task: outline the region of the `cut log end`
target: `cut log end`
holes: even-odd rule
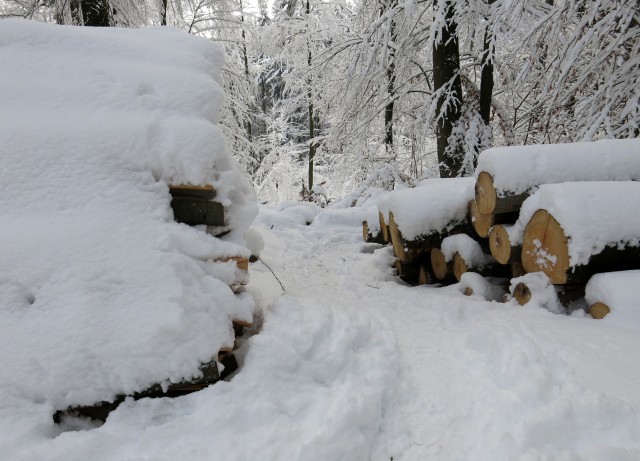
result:
[[[530,290],[525,283],[518,283],[514,288],[513,296],[520,305],[523,306],[527,304],[531,299],[532,295]]]
[[[421,264],[419,268],[418,285],[430,285],[436,283],[436,279],[433,273],[425,264]]]
[[[475,200],[477,204],[479,212],[486,215],[490,215],[494,213],[497,195],[494,186],[493,177],[488,173],[483,171],[478,176],[475,187]]]
[[[460,254],[456,252],[453,258],[453,272],[455,277],[457,281],[460,281],[463,274],[468,271],[467,265],[464,259]]]
[[[388,224],[387,223],[382,212],[379,212],[379,222],[383,240],[387,243],[391,242],[391,238]]]
[[[589,312],[594,319],[601,319],[603,318],[611,312],[610,308],[605,304],[599,302],[594,304],[589,308]]]
[[[466,296],[472,296],[474,293],[473,289],[470,287],[466,287],[463,293]]]
[[[528,272],[543,271],[554,285],[567,283],[567,273],[570,267],[568,249],[568,242],[564,231],[556,219],[545,210],[539,209],[532,217],[525,229],[521,256],[524,269]]]
[[[477,235],[483,238],[487,237],[491,228],[494,224],[495,218],[495,214],[485,214],[481,213],[478,207],[476,200],[474,199],[469,202],[469,213],[472,226]]]
[[[451,264],[447,264],[444,253],[438,248],[434,248],[431,252],[430,256],[432,268],[436,279],[440,280],[444,280],[451,271]]]
[[[512,248],[509,236],[504,226],[502,225],[494,225],[489,233],[489,245],[491,253],[498,263],[505,265],[512,261],[513,256],[512,253]]]
[[[389,215],[389,232],[393,249],[394,254],[398,260],[402,263],[407,263],[410,259],[405,250],[404,240],[398,227],[395,221],[392,211]]]
[[[363,240],[364,242],[368,242],[369,233],[368,229],[368,225],[367,221],[363,221]]]

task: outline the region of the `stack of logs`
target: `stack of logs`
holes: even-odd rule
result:
[[[396,258],[395,266],[400,277],[409,284],[456,283],[467,270],[487,276],[502,277],[505,286],[509,285],[510,280],[528,273],[542,271],[556,288],[558,299],[564,306],[575,305],[576,299],[584,299],[585,285],[595,273],[640,269],[640,247],[635,246],[640,239],[640,218],[634,242],[622,245],[614,238],[603,241],[608,242],[604,249],[595,246],[585,261],[575,262],[570,255],[572,236],[567,232],[568,224],[563,227],[562,219],[545,209],[537,209],[533,199],[529,202],[533,211],[524,216],[520,213],[524,201],[535,192],[544,188],[547,194],[560,194],[570,182],[580,183],[598,197],[612,197],[615,201],[607,205],[609,210],[640,195],[640,154],[628,166],[632,171],[619,178],[610,171],[597,172],[604,178],[595,177],[599,182],[585,182],[593,179],[589,166],[548,175],[541,173],[539,178],[531,175],[536,183],[528,186],[526,192],[512,193],[507,190],[497,190],[494,184],[501,182],[487,171],[482,171],[482,154],[473,196],[468,204],[467,218],[450,223],[442,231],[411,240],[406,240],[394,219],[393,208],[387,214],[379,212],[380,234],[372,234],[366,221],[362,224],[364,241],[391,244]],[[526,304],[532,295],[525,283],[516,283],[507,299],[513,296],[522,305]],[[597,306],[589,308],[593,318],[602,318],[608,311]],[[578,212],[584,209],[587,198],[583,196],[569,207]],[[566,149],[550,147],[545,150],[550,155],[562,155]],[[538,169],[546,161],[539,154],[534,160]],[[611,193],[619,185],[626,184],[625,192]],[[544,178],[552,177],[553,186],[545,185]],[[467,258],[470,249],[482,255]],[[591,177],[579,177],[586,170]],[[513,147],[513,155],[518,155],[518,147]],[[583,216],[585,222],[596,217]],[[590,142],[598,148],[607,146]],[[638,151],[640,141],[632,148]],[[438,200],[438,196],[424,199]],[[632,216],[620,217],[626,221]],[[497,168],[503,172],[510,168]],[[610,179],[623,179],[614,183]],[[592,167],[603,169],[601,164]],[[627,148],[632,145],[625,141]]]
[[[238,319],[229,322],[229,336],[235,340],[223,346],[218,353],[207,362],[200,365],[201,376],[176,383],[172,383],[166,388],[158,384],[128,396],[123,395],[117,396],[114,401],[104,401],[86,406],[73,406],[64,410],[57,411],[53,416],[54,422],[58,423],[68,416],[79,416],[101,421],[105,421],[111,411],[118,407],[129,396],[137,400],[143,398],[176,397],[198,391],[225,378],[238,369],[238,365],[234,353],[237,338],[242,336],[244,330],[252,327],[252,322]],[[216,194],[213,186],[169,185],[171,196],[171,207],[174,213],[174,220],[191,226],[206,225],[206,232],[214,236],[222,236],[231,230],[225,225],[225,208],[214,200]],[[237,256],[218,259],[215,263],[225,263],[233,261],[240,273],[248,273],[249,265],[249,258]],[[239,277],[230,287],[236,292],[241,291],[241,286],[246,283],[247,277]],[[224,368],[221,372],[218,367],[219,362]]]

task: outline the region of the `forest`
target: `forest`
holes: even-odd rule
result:
[[[274,0],[142,0],[1,0],[0,17],[19,17],[62,24],[130,27],[170,25],[224,44],[227,59],[223,72],[226,99],[222,124],[231,152],[250,177],[262,202],[310,199],[322,204],[351,192],[375,187],[388,190],[410,186],[424,178],[472,175],[479,152],[489,147],[637,137],[640,131],[640,10],[635,0]]]

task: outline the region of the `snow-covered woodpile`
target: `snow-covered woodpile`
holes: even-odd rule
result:
[[[219,124],[223,98],[220,75],[223,59],[222,49],[211,42],[171,28],[125,29],[69,27],[5,19],[0,30],[0,143],[2,147],[0,259],[12,262],[0,272],[0,387],[16,406],[42,400],[54,412],[77,406],[93,407],[98,413],[109,410],[126,396],[177,395],[202,388],[231,370],[236,330],[252,323],[253,299],[237,288],[248,280],[248,260],[256,243],[247,231],[258,211],[254,193],[228,154]]]
[[[366,241],[384,241],[392,244],[399,275],[409,283],[427,283],[430,279],[419,274],[432,274],[432,279],[442,284],[459,282],[465,272],[474,272],[505,284],[511,278],[509,297],[513,296],[521,305],[529,302],[534,291],[550,293],[543,303],[559,312],[585,303],[585,285],[595,273],[640,269],[640,140],[604,140],[599,142],[556,145],[523,146],[489,149],[481,154],[475,178],[427,180],[414,189],[390,193],[378,202],[379,224],[372,226],[366,221],[363,235]],[[602,317],[608,308],[605,301],[587,297],[595,317]],[[599,275],[594,280],[629,279],[624,275],[603,277]]]

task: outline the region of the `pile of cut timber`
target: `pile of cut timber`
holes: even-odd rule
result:
[[[640,195],[640,140],[604,140],[599,142],[552,145],[508,147],[487,150],[480,155],[475,192],[477,222],[493,222],[488,235],[490,251],[497,262],[504,265],[518,265],[524,273],[542,272],[556,288],[558,302],[566,307],[584,295],[586,282],[596,273],[640,268],[640,221],[636,204]],[[524,280],[514,285],[513,296],[523,305],[531,298],[532,289]]]
[[[377,213],[370,212],[363,224],[364,241],[392,244],[398,274],[409,283],[456,283],[468,271],[485,276],[513,278],[512,294],[522,305],[528,302],[535,287],[526,286],[535,278],[515,279],[531,272],[541,272],[548,280],[559,306],[572,306],[585,304],[585,284],[596,273],[640,269],[640,214],[636,212],[640,197],[640,140],[630,139],[554,145],[519,146],[490,149],[481,154],[475,180],[468,178],[427,180],[414,189],[390,193],[378,203]],[[592,308],[593,317],[602,316],[603,308]]]

